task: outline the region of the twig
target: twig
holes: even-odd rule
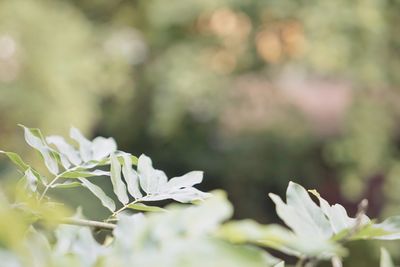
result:
[[[81,167],[79,166],[75,166],[74,168],[68,169],[61,173],[56,176],[50,183],[46,185],[44,190],[40,196],[39,199],[40,202],[44,197],[49,189],[54,185],[57,180],[63,177],[63,175],[64,175],[69,172],[74,171],[79,168]]]
[[[65,218],[61,220],[61,223],[66,224],[94,227],[95,228],[109,230],[114,230],[116,226],[115,224],[108,223],[96,221],[82,219],[72,218]]]

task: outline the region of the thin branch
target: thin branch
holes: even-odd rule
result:
[[[81,167],[79,166],[75,166],[74,168],[68,169],[61,173],[56,176],[50,183],[46,185],[44,190],[40,196],[39,199],[40,202],[44,197],[49,189],[54,185],[56,181],[62,177],[64,175],[69,172],[74,171],[79,168]]]
[[[114,230],[116,226],[115,224],[108,223],[96,221],[82,219],[72,218],[65,218],[61,220],[61,223],[66,224],[76,225],[81,226],[86,226],[100,229],[109,230]]]
[[[115,217],[120,213],[128,208],[129,205],[132,205],[137,203],[143,200],[145,198],[139,198],[141,199],[137,199],[129,203],[124,205],[123,207],[116,211],[111,214],[113,215],[110,215],[109,219]]]

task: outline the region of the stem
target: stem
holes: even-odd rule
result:
[[[47,192],[51,187],[53,185],[54,185],[57,180],[62,177],[65,173],[76,170],[76,169],[80,167],[81,166],[76,166],[76,167],[66,170],[63,172],[59,174],[48,184],[46,186],[39,199],[40,202],[44,197]]]
[[[118,210],[114,212],[113,213],[110,217],[115,217],[121,212],[128,208],[129,205],[134,204],[141,201],[143,199],[137,199],[129,203],[124,205],[123,207]]]
[[[87,220],[83,219],[69,218],[65,218],[61,220],[62,225],[63,224],[68,224],[82,226],[87,226],[101,229],[110,230],[114,230],[116,226],[117,225],[103,222]]]

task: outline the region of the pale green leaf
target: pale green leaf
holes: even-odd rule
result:
[[[69,188],[73,188],[77,187],[82,186],[82,184],[78,182],[65,181],[67,182],[53,184],[51,187],[54,188],[58,188],[62,189]]]
[[[117,147],[117,145],[114,139],[112,138],[97,137],[92,141],[91,148],[92,155],[91,159],[96,160],[100,160],[106,157],[107,157],[116,151]]]
[[[17,153],[11,152],[1,151],[0,149],[0,153],[5,154],[18,168],[24,172],[30,169],[34,176],[45,185],[47,183],[46,179],[42,176],[35,170],[32,168],[22,160],[22,159]]]
[[[70,137],[78,143],[79,145],[80,156],[84,162],[90,161],[92,159],[91,142],[83,136],[83,134],[76,128],[72,127],[70,131]]]
[[[140,203],[137,203],[133,204],[129,204],[127,207],[131,209],[141,211],[158,212],[162,212],[166,211],[165,209],[155,206],[151,206]]]
[[[83,170],[73,170],[63,173],[61,177],[66,178],[83,178],[97,176],[109,176],[110,174],[111,173],[106,171],[100,170],[95,170],[91,171]]]
[[[121,167],[120,163],[116,157],[114,153],[111,156],[111,165],[110,174],[111,180],[113,187],[114,192],[121,203],[126,204],[129,202],[129,198],[127,194],[127,190],[125,185],[121,177]]]
[[[98,186],[88,181],[87,179],[83,178],[79,178],[79,179],[82,183],[82,185],[88,189],[98,198],[99,198],[103,206],[107,208],[111,211],[114,212],[116,207],[114,201],[104,193],[104,191]]]
[[[287,204],[284,203],[279,196],[272,194],[269,195],[276,205],[276,210],[279,217],[299,236],[313,236],[322,239],[327,239],[331,237],[333,233],[329,222],[320,208],[314,203],[305,189],[296,183],[290,182],[287,191]]]
[[[142,197],[142,193],[140,192],[139,181],[138,175],[136,171],[132,169],[132,159],[131,155],[125,153],[122,155],[123,159],[122,172],[126,182],[128,191],[135,199],[141,198]]]
[[[71,145],[67,143],[63,137],[53,135],[55,136],[50,136],[46,137],[46,140],[48,144],[52,144],[57,148],[60,153],[60,154],[65,155],[70,162],[74,165],[80,165],[82,161],[77,150]]]
[[[53,174],[58,174],[59,172],[58,161],[57,154],[48,146],[43,137],[39,129],[33,128],[28,128],[22,125],[20,126],[23,127],[24,131],[25,139],[28,144],[40,152],[45,162],[45,164],[49,171]]]
[[[149,194],[153,194],[160,193],[162,189],[164,189],[168,179],[166,175],[163,171],[159,170],[153,168],[151,159],[142,153],[138,160],[138,173],[139,177],[140,185],[145,192]]]
[[[316,196],[319,199],[320,207],[323,212],[327,217],[334,233],[337,234],[343,230],[348,229],[353,227],[356,221],[356,218],[350,218],[347,214],[347,212],[343,206],[338,204],[330,205],[326,200],[322,198],[316,190],[309,190],[309,192]],[[365,225],[369,223],[370,219],[366,216],[362,216],[361,225]]]
[[[167,182],[166,187],[169,190],[178,189],[188,187],[192,187],[193,185],[201,183],[203,179],[203,172],[201,171],[193,171],[181,176],[172,178]]]

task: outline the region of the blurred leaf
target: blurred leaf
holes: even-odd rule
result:
[[[36,178],[44,184],[48,183],[47,182],[45,178],[46,177],[41,176],[37,171],[33,169],[27,164],[26,164],[18,154],[13,152],[9,152],[1,151],[0,149],[0,153],[4,154],[16,165],[24,172],[26,172],[29,168],[30,170]]]
[[[380,267],[393,267],[396,265],[394,265],[390,255],[386,249],[385,248],[381,248],[381,252]]]

